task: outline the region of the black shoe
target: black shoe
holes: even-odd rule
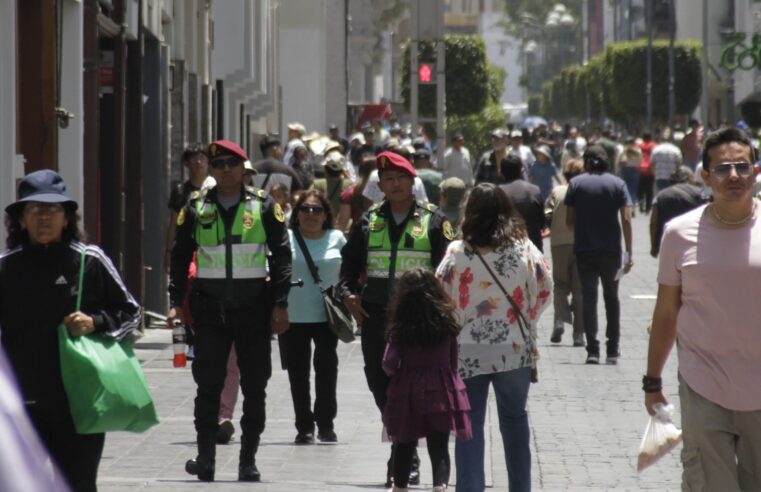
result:
[[[261,481],[261,475],[255,463],[255,455],[258,449],[259,442],[259,438],[242,435],[241,440],[241,447],[239,457],[239,469],[238,480],[246,482],[257,482]]]
[[[214,481],[215,471],[215,435],[212,433],[204,432],[198,434],[197,438],[198,452],[198,456],[194,459],[188,460],[185,465],[185,469],[187,473],[197,476],[200,481],[209,482]]]
[[[322,442],[331,443],[337,443],[337,434],[331,429],[326,430],[319,430],[317,435],[317,439]]]
[[[606,364],[611,365],[616,365],[618,362],[619,357],[620,359],[620,351],[612,354],[607,355],[606,360]]]
[[[589,354],[586,360],[586,364],[599,364],[599,355],[595,354]]]
[[[564,332],[564,328],[562,327],[557,327],[553,329],[550,339],[551,343],[560,343]]]
[[[250,464],[244,465],[239,466],[238,480],[248,482],[261,482],[261,476],[259,471],[254,462]]]
[[[420,485],[420,474],[419,470],[420,464],[420,460],[418,456],[417,449],[415,449],[412,460],[412,464],[408,482],[409,485]]]
[[[305,445],[314,444],[315,440],[313,432],[299,432],[295,438],[294,443],[300,445]]]
[[[229,420],[224,420],[219,426],[218,430],[216,434],[216,440],[217,444],[228,444],[233,438],[235,430],[233,423]]]

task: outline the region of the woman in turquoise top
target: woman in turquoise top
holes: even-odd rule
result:
[[[338,442],[333,423],[337,412],[336,388],[338,363],[336,350],[338,338],[329,330],[322,294],[315,282],[296,237],[296,231],[302,236],[317,269],[324,288],[337,283],[342,259],[341,249],[347,241],[342,232],[331,228],[333,221],[330,205],[322,192],[313,190],[302,193],[294,206],[290,221],[289,235],[292,253],[292,277],[303,279],[304,287],[291,289],[288,300],[290,329],[280,337],[284,348],[294,408],[297,433],[295,444],[314,444],[315,422],[318,430],[317,437],[321,442]],[[310,368],[312,341],[314,342],[315,400],[312,408],[310,389]]]

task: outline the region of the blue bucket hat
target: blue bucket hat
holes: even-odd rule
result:
[[[26,202],[62,203],[71,210],[77,210],[78,204],[67,195],[65,183],[62,178],[57,172],[45,169],[33,172],[24,177],[19,185],[18,192],[19,199],[5,208],[6,213],[13,216],[17,214]]]

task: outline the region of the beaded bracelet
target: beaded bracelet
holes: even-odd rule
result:
[[[658,377],[652,377],[645,375],[642,379],[642,390],[647,393],[654,393],[662,391],[662,378]]]

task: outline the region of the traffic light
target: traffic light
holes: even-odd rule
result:
[[[435,83],[434,76],[435,68],[434,64],[430,63],[421,63],[418,69],[418,82],[421,84],[431,84]]]

